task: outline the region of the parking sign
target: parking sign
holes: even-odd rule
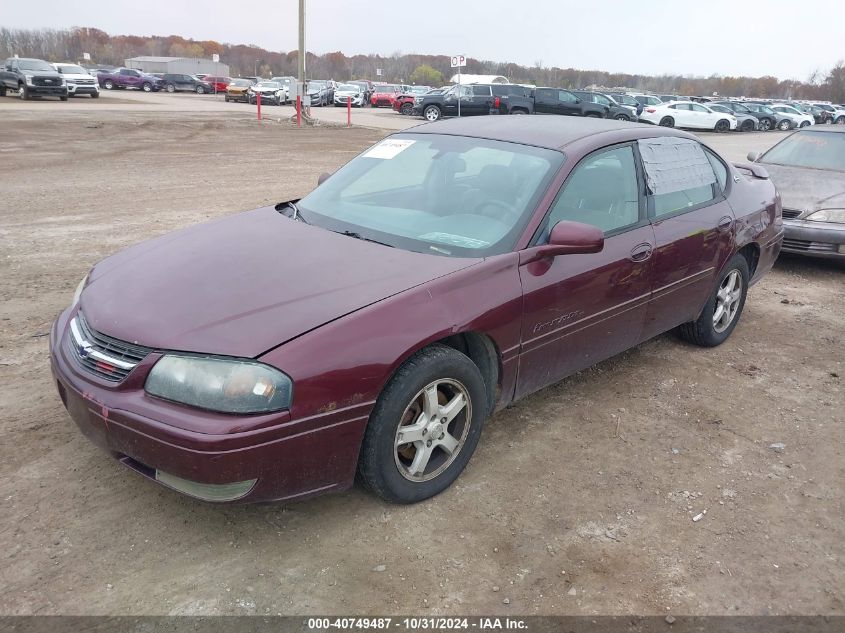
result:
[[[466,67],[466,61],[465,56],[461,55],[451,56],[451,67],[455,68]]]

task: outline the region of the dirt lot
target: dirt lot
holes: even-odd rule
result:
[[[96,112],[0,107],[0,151],[3,177],[0,225],[0,515],[0,614],[508,613],[513,614],[817,614],[845,613],[844,399],[845,268],[787,257],[751,292],[741,324],[725,346],[703,351],[665,335],[522,401],[491,419],[476,455],[456,486],[433,500],[411,507],[388,506],[360,490],[291,505],[224,507],[202,504],[150,484],[91,446],[71,423],[51,383],[45,334],[91,264],[127,245],[176,228],[305,193],[321,171],[335,168],[384,134],[375,129],[297,129],[204,113]],[[777,134],[710,138],[733,159],[770,144]]]

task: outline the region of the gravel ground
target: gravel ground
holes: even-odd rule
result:
[[[292,505],[211,506],[145,482],[88,443],[71,423],[50,380],[46,332],[91,264],[130,244],[187,225],[303,194],[315,184],[317,174],[335,168],[385,134],[376,129],[323,127],[295,130],[286,125],[209,112],[100,108],[94,113],[75,101],[72,111],[48,104],[23,105],[10,98],[0,101],[0,153],[3,157],[3,203],[0,218],[0,502],[0,614],[345,614],[374,612],[444,614],[845,614],[843,489],[845,289],[843,266],[783,257],[769,276],[751,291],[740,326],[726,345],[705,351],[664,335],[544,390],[497,414],[486,427],[478,452],[455,486],[436,498],[412,507],[388,506],[359,489]],[[711,136],[709,140],[733,159],[773,143],[778,134]]]

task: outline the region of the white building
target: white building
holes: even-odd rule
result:
[[[174,57],[140,56],[125,60],[125,67],[142,71],[147,73],[202,74],[221,76],[229,76],[229,65],[224,63],[215,63],[211,59]]]
[[[506,84],[510,83],[507,77],[495,75],[487,75],[463,74],[460,75],[460,80],[462,84]],[[450,80],[451,83],[457,83],[458,79],[458,75],[454,74]]]

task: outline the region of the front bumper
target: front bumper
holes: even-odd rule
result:
[[[67,84],[67,88],[69,96],[78,95],[86,95],[95,94],[99,93],[99,86],[96,84],[87,84],[83,85],[71,84]]]
[[[340,97],[336,96],[334,99],[334,106],[347,106],[347,97]],[[351,105],[357,107],[361,107],[363,104],[363,97],[351,98]]]
[[[358,450],[372,405],[368,403],[292,421],[289,412],[248,416],[218,414],[166,402],[147,395],[142,388],[147,374],[160,355],[153,352],[120,383],[107,383],[86,372],[68,353],[63,341],[73,308],[62,313],[53,325],[50,336],[51,369],[60,397],[73,421],[87,438],[124,465],[153,481],[184,492],[208,501],[248,502],[297,499],[350,487],[354,479]],[[214,498],[240,485],[244,491],[236,498]]]
[[[68,95],[68,89],[66,85],[57,86],[27,85],[27,90],[30,96],[54,96],[63,97]]]
[[[784,219],[783,223],[785,232],[785,236],[782,251],[822,258],[839,259],[845,260],[845,224],[791,219]]]

